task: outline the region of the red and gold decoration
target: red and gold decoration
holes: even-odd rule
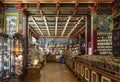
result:
[[[91,12],[95,12],[99,7],[98,2],[99,4],[99,0],[95,0],[95,3],[93,4],[89,4],[88,7],[89,8]]]
[[[18,1],[17,5],[16,3],[16,7],[19,11],[23,12],[27,7],[27,4],[24,5],[24,7],[22,7],[22,2],[20,1]]]
[[[95,3],[99,1],[99,2],[103,3],[104,2],[110,3],[114,1],[112,0],[2,0],[2,1],[7,2],[17,2],[18,1],[31,3],[34,2],[34,3],[38,1],[40,1],[42,3],[49,3],[54,2],[55,3],[57,1],[66,3],[64,2],[68,3],[72,2],[70,3],[74,2],[75,3],[77,1],[80,3],[80,2],[83,3],[84,2],[85,3],[89,3],[87,2],[91,3],[89,2],[94,3]]]
[[[78,74],[80,74],[80,64],[78,62],[77,66],[77,70],[76,68]]]
[[[110,82],[112,81],[108,78],[104,76],[102,76],[101,81],[102,82]]]
[[[97,1],[99,0],[97,0],[95,4],[89,4],[88,7],[90,9],[91,13],[91,28],[92,32],[91,36],[92,40],[92,54],[96,54],[97,50],[97,15],[96,11],[98,8],[98,2]],[[93,45],[93,43],[94,43],[94,44]]]
[[[90,70],[87,68],[85,68],[85,79],[89,82],[90,80]]]
[[[98,82],[98,74],[96,72],[92,71],[92,77],[91,82]]]
[[[84,76],[84,70],[85,70],[83,66],[81,64],[81,76]]]
[[[3,5],[2,7],[0,4],[0,11],[4,11],[7,7],[7,5]]]

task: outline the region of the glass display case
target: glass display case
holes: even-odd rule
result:
[[[0,81],[2,77],[2,37],[0,35]]]
[[[23,70],[23,54],[22,41],[9,36],[7,34],[1,33],[0,34],[0,82],[2,81],[3,82],[19,82],[17,81],[21,78],[19,78],[23,73],[22,74]],[[15,80],[16,79],[18,80]]]
[[[10,39],[9,38],[5,39],[3,37],[3,55],[2,53],[3,57],[2,60],[3,58],[3,65],[2,63],[3,69],[3,73],[2,71],[3,75],[3,79],[5,79],[5,80],[10,78],[10,68],[11,70],[10,65],[10,61],[11,63],[10,58],[10,45],[7,44],[10,44]]]
[[[18,34],[20,33],[15,33],[13,36],[12,40],[11,38],[11,49],[10,54],[11,52],[10,57],[10,72],[11,80],[14,81],[18,81],[22,79],[21,76],[22,78],[23,72],[23,44],[22,46],[23,42],[23,38],[22,35]]]
[[[36,48],[37,45],[35,44],[31,44],[29,48],[31,49],[29,49],[28,60],[28,68],[40,68],[39,59],[39,52]]]
[[[41,64],[40,63],[39,52],[37,48],[37,45],[35,44],[29,44],[29,52],[27,56],[27,78],[40,78],[40,70]]]
[[[11,75],[14,76],[19,76],[23,74],[23,52],[21,44],[19,44],[14,47],[12,52],[15,53],[11,55]]]
[[[7,37],[9,36],[3,33],[0,33],[0,81],[9,79],[10,77],[10,57],[9,53],[7,53],[8,51],[7,46],[8,48],[7,44],[7,40],[10,39]]]

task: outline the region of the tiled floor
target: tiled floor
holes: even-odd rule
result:
[[[72,74],[66,66],[58,63],[48,63],[44,66],[46,67],[43,67],[41,71],[41,75],[40,79],[34,78],[36,79],[34,79],[26,78],[28,79],[24,82],[79,82],[77,80]]]

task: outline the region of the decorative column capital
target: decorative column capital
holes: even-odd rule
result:
[[[41,6],[39,0],[37,4],[37,9],[40,10]]]
[[[2,11],[3,12],[6,8],[7,10],[7,4],[3,4],[5,5],[0,5],[0,11]]]
[[[56,6],[56,10],[59,10],[60,4],[57,0]]]
[[[94,5],[93,3],[88,4],[88,8],[89,8],[91,12],[96,12],[96,11],[99,7],[98,3],[99,1],[100,0],[95,0],[95,1]]]
[[[27,4],[26,3],[23,7],[22,4],[22,2],[21,1],[17,1],[19,2],[15,5],[18,10],[22,12],[25,12],[23,11],[27,8]]]

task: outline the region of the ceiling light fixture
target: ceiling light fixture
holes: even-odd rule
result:
[[[57,36],[57,32],[58,22],[58,17],[56,17],[55,29],[55,36]]]
[[[70,18],[68,18],[64,28],[62,32],[61,36],[63,36],[68,24],[71,18],[71,16],[68,17]]]
[[[45,23],[46,28],[49,36],[50,36],[50,34],[47,22],[45,17],[44,15],[43,19]]]

